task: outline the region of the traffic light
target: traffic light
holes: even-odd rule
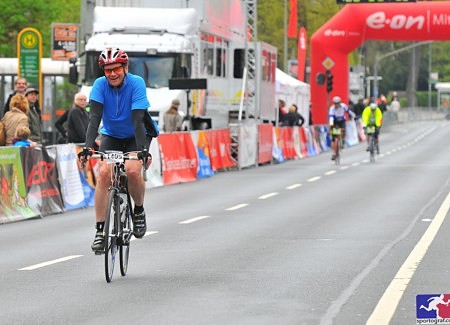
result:
[[[327,85],[327,92],[331,92],[333,89],[333,75],[328,69],[326,73]]]

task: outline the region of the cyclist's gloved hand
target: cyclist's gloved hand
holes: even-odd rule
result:
[[[137,154],[138,159],[142,160],[144,165],[146,169],[149,167],[148,165],[152,158],[151,154],[145,149],[141,151]]]
[[[90,148],[84,147],[83,150],[78,153],[78,159],[86,161],[90,155],[91,157],[92,155],[92,149]]]

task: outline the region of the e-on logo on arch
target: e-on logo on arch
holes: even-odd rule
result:
[[[416,324],[450,324],[450,294],[425,294],[421,295],[416,295]]]

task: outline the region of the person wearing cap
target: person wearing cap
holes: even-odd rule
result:
[[[41,111],[39,107],[38,101],[38,97],[39,91],[35,88],[28,88],[25,92],[25,97],[27,98],[29,105],[28,118],[29,116],[29,125],[31,133],[30,138],[31,141],[41,144],[42,142],[42,126]]]
[[[16,87],[15,88],[14,92],[9,95],[7,100],[4,106],[3,111],[3,116],[10,108],[10,103],[11,99],[14,95],[18,93],[24,95],[26,90],[28,86],[28,82],[27,82],[26,78],[22,77],[18,77],[15,81],[14,86]]]
[[[367,140],[367,144],[369,144],[369,138],[366,131],[368,126],[375,126],[375,131],[374,135],[375,137],[375,146],[378,154],[380,153],[379,148],[379,132],[382,125],[383,114],[381,110],[376,103],[370,103],[364,110],[361,117],[362,122],[364,131],[366,135]],[[367,146],[367,152],[369,149]]]
[[[181,131],[182,127],[182,118],[178,111],[179,105],[180,107],[180,101],[177,99],[173,99],[170,108],[164,113],[163,120],[163,131],[167,133],[178,131]]]

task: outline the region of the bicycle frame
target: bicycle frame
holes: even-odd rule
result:
[[[111,165],[111,184],[108,190],[108,206],[105,221],[105,246],[104,250],[105,256],[105,277],[107,282],[111,282],[114,270],[115,259],[117,251],[119,250],[120,262],[120,268],[122,276],[125,276],[127,271],[130,243],[132,232],[131,228],[133,213],[131,199],[128,189],[128,181],[125,169],[125,160],[138,160],[137,156],[131,156],[127,153],[113,151],[105,153],[96,151],[91,158],[97,158]]]
[[[369,150],[370,162],[375,162],[375,134],[376,130],[375,126],[367,126],[366,131],[369,138]]]

